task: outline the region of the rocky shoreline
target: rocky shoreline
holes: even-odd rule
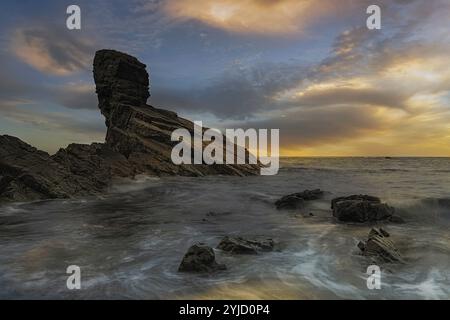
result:
[[[126,54],[111,50],[102,50],[97,52],[94,61],[94,77],[97,89],[100,110],[104,117],[107,130],[105,143],[94,143],[90,145],[72,144],[52,155],[39,150],[12,136],[0,136],[0,202],[24,202],[38,200],[71,198],[101,195],[116,178],[133,178],[137,175],[142,174],[153,176],[188,176],[227,175],[242,176],[259,174],[260,165],[174,165],[171,160],[171,151],[174,144],[171,140],[171,133],[178,128],[185,128],[193,133],[195,127],[191,121],[181,118],[173,112],[147,105],[147,100],[150,96],[149,89],[149,76],[144,65],[135,58]],[[352,195],[332,199],[330,215],[338,222],[367,225],[377,223],[403,223],[403,219],[396,214],[394,208],[383,202],[379,198],[367,195]],[[405,263],[385,229],[371,229],[367,239],[358,243],[361,255],[381,263]],[[179,272],[213,272],[225,270],[226,266],[216,262],[214,249],[203,243],[197,243],[190,247],[179,267]],[[278,241],[268,238],[258,238],[232,237],[226,236],[215,248],[231,255],[242,254],[256,255],[274,250]],[[310,202],[324,198],[324,190],[316,189],[287,195],[278,200],[274,204],[277,210],[285,210],[296,211],[304,209]],[[207,217],[213,217],[220,214],[211,212]]]
[[[386,224],[391,223],[405,223],[403,219],[395,214],[395,209],[384,203],[377,197],[366,195],[353,195],[331,199],[331,214],[337,223],[347,223],[362,226],[369,226],[380,223]],[[402,264],[406,262],[390,237],[390,233],[383,228],[372,228],[366,241],[360,241],[357,245],[361,255],[370,261],[379,265],[392,264]],[[225,265],[216,262],[214,249],[203,243],[197,243],[190,247],[182,260],[179,268],[179,272],[215,272],[228,269]],[[270,238],[257,238],[231,237],[227,236],[217,245],[217,250],[234,255],[238,254],[254,255],[274,250],[277,241]],[[274,203],[277,210],[297,211],[305,208],[309,202],[323,198],[325,192],[319,189],[314,189],[288,195],[281,198]]]
[[[259,174],[260,165],[174,165],[171,160],[171,150],[175,142],[171,141],[171,132],[182,127],[193,133],[194,125],[191,121],[182,118],[173,112],[147,105],[147,100],[150,96],[149,87],[149,75],[144,64],[134,57],[114,50],[101,50],[96,53],[93,71],[99,103],[99,109],[104,116],[107,129],[105,143],[95,143],[90,145],[72,144],[52,156],[31,146],[17,138],[8,135],[0,136],[0,202],[21,202],[50,199],[82,197],[102,194],[115,178],[133,178],[139,174],[154,176],[170,176],[174,175],[187,176],[226,175],[242,176]]]

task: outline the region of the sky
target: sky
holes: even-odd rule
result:
[[[280,129],[281,156],[450,156],[450,1],[444,0],[129,0],[84,0],[60,1],[2,0],[0,14],[0,134],[13,135],[51,154],[71,143],[104,142],[106,130],[103,118],[98,109],[92,73],[92,63],[95,52],[101,49],[114,49],[134,55],[148,66],[151,84],[149,104],[178,112],[182,116],[214,128],[253,128]],[[66,26],[66,9],[72,3],[81,7],[82,30],[68,30]],[[380,5],[382,30],[368,30],[366,8],[372,4]]]

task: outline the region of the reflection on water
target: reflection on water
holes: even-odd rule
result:
[[[280,175],[273,177],[226,177],[143,179],[129,184],[115,186],[104,198],[63,201],[45,201],[36,203],[5,205],[0,210],[0,298],[134,299],[205,298],[262,299],[385,299],[393,298],[448,299],[450,290],[450,159],[285,159]],[[408,222],[403,225],[391,225],[387,227],[408,263],[403,266],[391,266],[383,272],[381,291],[367,290],[365,273],[368,262],[358,254],[357,241],[366,238],[370,227],[338,224],[331,217],[329,206],[330,198],[355,193],[366,193],[379,196],[398,208]],[[201,241],[215,247],[224,235],[262,236],[275,238],[279,243],[279,250],[254,256],[232,256],[216,251],[217,260],[227,265],[229,270],[211,275],[190,275],[176,272],[180,261],[190,245]],[[327,191],[326,197],[300,212],[277,212],[272,204],[280,196],[310,188],[320,188]],[[66,287],[66,268],[70,265],[80,265],[82,272],[82,291],[69,291]]]

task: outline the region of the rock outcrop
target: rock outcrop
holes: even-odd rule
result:
[[[225,270],[226,266],[222,264],[218,264],[215,259],[215,255],[214,250],[210,247],[202,243],[191,246],[185,255],[179,267],[178,272],[212,272],[220,270]]]
[[[361,251],[363,255],[369,257],[378,262],[389,263],[404,263],[404,260],[392,241],[389,239],[390,235],[388,232],[381,228],[379,229],[372,229],[368,235],[368,239],[366,243],[362,241],[358,243],[358,247]]]
[[[67,168],[77,179],[83,183],[87,190],[95,190],[100,192],[110,184],[112,179],[117,178],[126,178],[133,177],[138,173],[135,167],[127,160],[125,156],[111,149],[108,145],[99,143],[94,143],[90,145],[74,144],[69,145],[66,149],[62,149],[52,156],[52,159]]]
[[[178,117],[176,113],[159,109],[146,104],[149,97],[149,76],[146,70],[146,66],[133,57],[126,54],[111,50],[102,50],[97,52],[94,61],[94,76],[99,102],[99,107],[106,120],[107,131],[106,144],[112,149],[124,155],[135,167],[139,171],[156,175],[177,175],[198,176],[218,174],[235,175],[246,175],[259,174],[260,167],[256,165],[178,165],[172,164],[171,155],[173,146],[179,142],[171,142],[171,135],[174,130],[181,128],[187,129],[193,137],[194,131],[194,125],[191,121]]]
[[[321,189],[317,189],[315,190],[306,190],[302,192],[298,193],[291,194],[283,197],[275,202],[275,204],[278,210],[285,209],[291,210],[303,208],[307,201],[317,200],[323,197],[324,193]]]
[[[50,155],[27,144],[15,137],[7,136],[0,136],[0,201],[31,201],[43,199],[68,198],[73,194],[79,194],[84,195],[82,186],[66,167],[53,160]]]
[[[70,198],[76,196],[86,196],[98,194],[104,191],[114,177],[130,177],[134,175],[134,171],[124,156],[113,151],[103,144],[81,145],[71,145],[66,149],[62,149],[56,154],[52,156],[29,145],[17,138],[9,136],[0,136],[0,201],[12,201],[21,202],[47,199]]]
[[[177,142],[171,142],[172,131],[183,127],[193,133],[194,125],[191,121],[178,117],[176,113],[146,105],[149,95],[149,76],[144,65],[135,58],[126,54],[111,50],[102,50],[96,53],[94,61],[94,76],[97,89],[100,111],[105,116],[107,129],[105,144],[96,143],[89,145],[73,144],[51,156],[45,152],[40,151],[17,138],[9,136],[0,136],[0,201],[29,201],[47,199],[68,198],[93,195],[103,192],[115,177],[133,178],[136,174],[201,176],[221,174],[242,176],[259,174],[260,165],[175,165],[171,159],[172,148]]]
[[[273,251],[275,243],[272,239],[245,239],[241,237],[225,237],[219,244],[217,248],[232,254],[256,254],[260,251]]]
[[[336,198],[332,200],[332,204],[333,216],[337,218],[339,221],[346,222],[356,222],[360,223],[381,221],[383,220],[388,221],[394,215],[395,209],[382,202],[379,198],[366,195],[352,195],[352,196]]]

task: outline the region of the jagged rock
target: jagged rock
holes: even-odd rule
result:
[[[28,201],[49,199],[68,198],[92,195],[100,193],[108,186],[113,177],[133,177],[134,171],[124,156],[112,150],[103,144],[81,145],[73,144],[52,156],[29,145],[17,138],[8,136],[0,136],[0,201]]]
[[[174,130],[185,127],[193,135],[194,125],[191,121],[178,117],[176,113],[156,108],[146,104],[149,96],[149,76],[146,70],[146,66],[135,58],[126,54],[112,50],[102,50],[97,52],[94,61],[94,76],[99,102],[99,107],[106,120],[107,131],[106,142],[109,147],[122,154],[140,171],[155,175],[176,175],[199,176],[216,174],[237,175],[248,175],[259,174],[260,166],[256,165],[176,165],[172,163],[171,156],[172,148],[177,142],[171,141],[171,135]]]
[[[30,201],[46,199],[68,198],[75,194],[83,194],[83,186],[77,181],[66,167],[53,160],[46,152],[40,151],[17,138],[5,135],[0,137],[0,201]]]
[[[272,239],[264,239],[260,240],[256,239],[245,239],[241,237],[225,237],[220,243],[217,248],[230,253],[237,254],[256,254],[260,251],[269,251],[273,250],[275,244]]]
[[[192,122],[179,117],[173,112],[152,107],[146,104],[149,95],[149,76],[144,65],[135,58],[126,54],[111,50],[102,50],[96,53],[94,61],[94,74],[101,113],[105,116],[107,128],[106,143],[87,145],[73,144],[52,156],[29,145],[17,138],[9,136],[0,136],[0,201],[26,201],[87,196],[103,192],[113,179],[117,177],[133,178],[136,174],[161,175],[178,175],[199,176],[213,174],[236,175],[241,176],[259,174],[260,165],[184,165],[178,166],[172,163],[171,156],[172,148],[177,142],[171,142],[171,133],[176,129],[185,128],[192,132],[194,127]]]
[[[69,145],[66,149],[60,149],[56,154],[52,156],[52,159],[68,168],[72,174],[89,181],[97,181],[100,183],[99,187],[106,187],[112,178],[117,177],[121,177],[126,178],[135,176],[136,170],[124,155],[114,151],[105,144],[98,143],[94,143],[90,145],[74,144]]]
[[[319,199],[323,197],[324,193],[321,189],[317,189],[315,190],[306,190],[300,193],[296,193],[285,196],[275,202],[277,209],[298,209],[304,206],[306,201],[310,201]]]
[[[404,260],[392,241],[389,239],[390,235],[388,232],[381,228],[379,230],[373,229],[369,232],[367,243],[359,242],[358,247],[362,252],[364,256],[370,257],[381,262],[390,263],[404,263]]]
[[[215,255],[214,250],[210,247],[202,243],[191,246],[185,255],[179,267],[178,272],[212,272],[220,270],[225,270],[226,266],[222,264],[218,264],[215,259]]]
[[[332,204],[333,216],[337,218],[339,221],[348,222],[357,222],[361,223],[378,221],[383,220],[387,220],[393,216],[395,209],[382,202],[379,198],[366,195],[354,195],[347,197],[341,197],[332,200]]]

